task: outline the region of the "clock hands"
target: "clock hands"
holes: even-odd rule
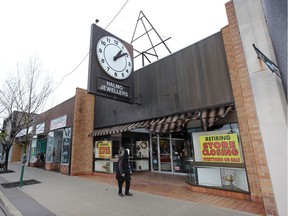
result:
[[[127,55],[127,53],[122,53],[122,50],[120,50],[113,58],[114,61],[116,61],[118,59],[122,57]],[[122,54],[121,53],[122,53]]]

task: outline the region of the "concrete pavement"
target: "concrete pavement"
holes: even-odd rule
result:
[[[164,216],[204,216],[208,215],[219,216],[252,216],[253,214],[208,206],[187,201],[169,198],[136,191],[130,191],[135,195],[131,197],[119,197],[115,186],[81,178],[76,176],[69,176],[36,168],[25,166],[24,180],[34,179],[42,183],[30,185],[14,188],[3,188],[0,184],[0,203],[5,208],[9,215],[26,216],[50,216],[54,215],[65,216],[90,216],[94,215],[109,216]],[[0,174],[0,183],[19,181],[21,165],[20,163],[9,163],[9,170],[13,170],[13,173]]]

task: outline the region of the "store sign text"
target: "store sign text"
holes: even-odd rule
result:
[[[96,148],[95,157],[98,158],[111,158],[111,142],[107,141],[98,141],[100,142],[96,142]]]
[[[217,162],[238,163],[242,163],[237,135],[238,134],[221,134],[223,135],[218,135],[200,136],[200,141],[202,156],[202,160],[206,162]]]
[[[98,90],[111,94],[112,94],[127,98],[129,97],[129,89],[128,87],[111,81],[101,78],[99,78],[98,81]]]
[[[67,126],[66,125],[67,115],[66,115],[59,117],[52,120],[51,121],[50,126],[50,130],[53,130]]]

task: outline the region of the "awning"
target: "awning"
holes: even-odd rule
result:
[[[233,106],[234,105],[230,105],[228,106],[212,109],[208,109],[201,112],[201,117],[202,125],[205,132],[209,126],[210,127],[213,126],[216,121],[218,121],[219,118],[224,118],[227,114],[228,112],[232,110]]]
[[[142,121],[109,127],[102,128],[94,130],[89,136],[101,136],[115,134],[133,130],[137,128],[145,128],[151,132],[158,133],[164,133],[177,132],[182,130],[186,125],[189,121],[201,119],[202,125],[205,132],[209,126],[210,127],[220,118],[224,118],[231,109],[232,111],[233,105],[229,105],[223,107],[198,111],[194,111],[178,114],[163,117]]]

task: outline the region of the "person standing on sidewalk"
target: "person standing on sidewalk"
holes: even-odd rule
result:
[[[124,152],[125,153],[121,156],[120,157],[118,161],[116,174],[116,178],[118,182],[118,195],[122,197],[124,196],[122,192],[122,188],[124,181],[126,182],[125,187],[125,195],[128,196],[132,196],[133,194],[129,192],[130,188],[131,174],[132,172],[129,161],[129,149],[125,149]]]

